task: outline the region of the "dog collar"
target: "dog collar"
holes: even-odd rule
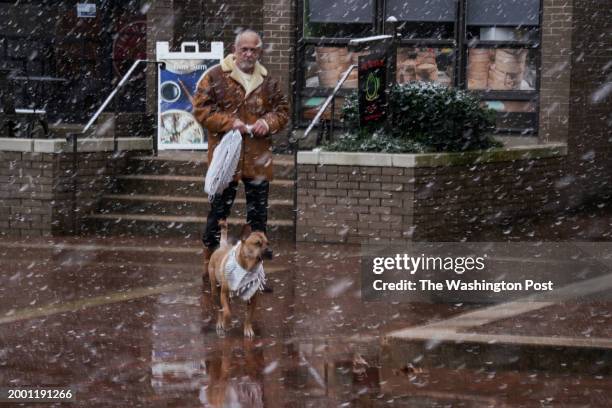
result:
[[[236,254],[238,253],[241,243],[239,243],[231,249],[226,263],[225,274],[226,281],[230,290],[230,296],[236,296],[241,298],[242,300],[247,301],[253,297],[257,290],[263,290],[266,279],[262,261],[258,263],[253,271],[249,271],[240,266],[237,260]]]

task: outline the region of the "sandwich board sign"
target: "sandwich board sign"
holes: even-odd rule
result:
[[[158,150],[207,150],[207,137],[206,130],[196,119],[193,114],[195,93],[199,82],[210,68],[220,63],[223,57],[223,42],[212,42],[210,52],[200,52],[198,42],[188,42],[182,43],[180,52],[170,52],[168,42],[158,42],[156,46],[157,61],[165,63],[158,65]]]

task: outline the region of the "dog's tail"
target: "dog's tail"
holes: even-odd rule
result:
[[[221,220],[219,220],[219,225],[221,233],[220,242],[220,246],[224,246],[229,245],[228,238],[228,226],[226,218]]]

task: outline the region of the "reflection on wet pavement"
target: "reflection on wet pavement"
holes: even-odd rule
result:
[[[124,239],[66,239],[18,241],[5,238],[0,239],[0,327],[0,386],[70,386],[76,391],[77,407],[319,407],[340,406],[459,407],[610,406],[610,354],[605,352],[585,354],[595,368],[582,371],[568,365],[564,354],[554,350],[545,366],[537,359],[544,354],[536,348],[505,347],[480,348],[468,345],[452,347],[431,341],[402,348],[383,340],[384,333],[440,320],[474,309],[479,305],[363,303],[360,298],[359,247],[332,245],[275,245],[276,258],[267,265],[274,293],[261,296],[255,318],[256,338],[248,341],[241,336],[245,305],[237,301],[231,328],[224,337],[217,336],[208,287],[203,293],[200,279],[202,254],[197,241]],[[570,358],[579,360],[583,355],[575,351]]]

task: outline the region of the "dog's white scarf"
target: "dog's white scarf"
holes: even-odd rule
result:
[[[262,261],[257,264],[254,271],[250,272],[241,267],[237,261],[236,254],[238,253],[241,243],[239,243],[232,248],[228,256],[225,269],[225,277],[229,287],[231,296],[238,296],[244,301],[248,301],[255,294],[257,290],[263,290],[266,279]]]

